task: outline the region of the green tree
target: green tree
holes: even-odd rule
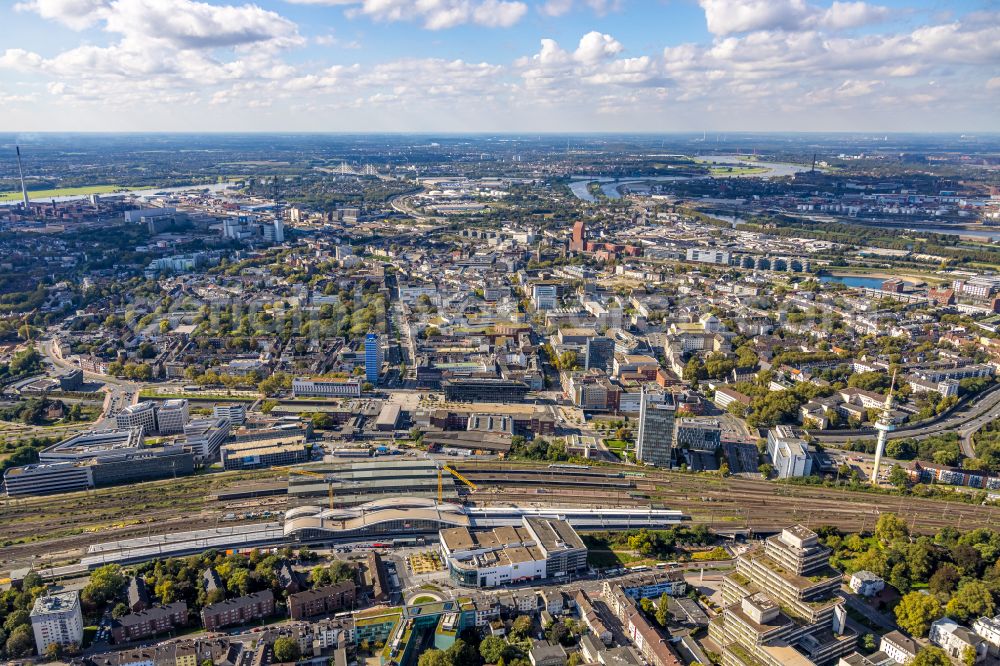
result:
[[[437,649],[431,649],[422,653],[418,660],[418,666],[453,666],[444,651]]]
[[[669,596],[664,592],[659,599],[656,610],[655,616],[656,622],[665,628],[671,621],[671,614],[669,608]]]
[[[445,657],[451,666],[480,666],[480,657],[479,653],[473,645],[460,638],[455,641],[445,652]]]
[[[920,637],[925,636],[931,624],[942,616],[942,610],[941,603],[936,597],[918,592],[911,592],[902,597],[895,610],[895,614],[899,627],[911,634]]]
[[[61,658],[63,651],[63,646],[58,643],[51,643],[45,647],[44,656],[47,660],[54,661],[58,660]]]
[[[931,593],[943,598],[947,598],[956,588],[962,576],[955,567],[949,563],[943,563],[937,569],[928,581],[928,586]]]
[[[126,579],[120,566],[116,564],[108,564],[95,569],[91,574],[89,583],[83,590],[81,594],[84,599],[92,604],[99,605],[105,604],[119,595],[125,586]]]
[[[485,662],[491,664],[496,664],[504,657],[508,649],[508,644],[500,637],[491,635],[484,638],[481,642],[479,648],[480,654]]]
[[[888,479],[891,484],[896,487],[902,489],[906,488],[909,483],[909,475],[904,468],[894,465],[891,470]]]
[[[8,614],[3,623],[3,629],[8,636],[19,626],[29,624],[30,621],[29,612],[23,609],[19,609],[13,611]]]
[[[310,580],[317,585],[329,585],[354,578],[356,574],[354,567],[342,560],[336,560],[327,567],[319,566],[315,567],[310,573]]]
[[[511,636],[520,639],[524,639],[529,635],[532,627],[532,617],[525,615],[520,615],[513,621],[511,628]]]
[[[11,632],[6,641],[5,645],[7,656],[15,658],[30,656],[33,653],[35,644],[31,628],[28,624],[22,624],[17,627]]]
[[[963,623],[982,616],[992,616],[995,606],[992,594],[989,589],[982,581],[970,580],[961,586],[945,607],[947,615]]]
[[[176,587],[174,581],[170,578],[162,578],[154,587],[154,593],[159,599],[161,603],[166,604],[173,603],[177,598]]]
[[[120,602],[116,604],[112,611],[112,618],[118,619],[124,616],[129,614],[129,608],[124,602]]]
[[[275,640],[272,647],[275,660],[281,662],[295,662],[300,658],[301,652],[298,643],[290,637],[283,636]]]
[[[893,513],[884,513],[879,516],[876,525],[874,535],[877,539],[884,543],[890,543],[896,540],[908,537],[909,531],[904,520]]]
[[[564,644],[568,638],[571,642],[571,636],[569,636],[569,631],[565,624],[560,622],[555,622],[549,628],[546,633],[546,637],[550,643],[557,644],[555,643]],[[644,602],[648,600],[643,599]]]
[[[951,662],[947,655],[942,649],[932,646],[928,646],[921,649],[912,662],[910,662],[910,666],[951,666]]]
[[[240,568],[233,571],[230,576],[227,583],[227,589],[234,593],[241,595],[245,595],[249,593],[250,577],[249,572],[245,569]]]

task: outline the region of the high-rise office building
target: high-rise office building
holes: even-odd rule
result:
[[[586,243],[586,232],[585,223],[581,220],[574,222],[572,239],[570,243],[570,250],[576,252],[581,252],[585,249]]]
[[[381,336],[373,332],[367,334],[365,340],[365,370],[366,380],[374,384],[378,383],[380,373],[384,358],[384,352],[382,346]]]
[[[588,339],[586,345],[585,362],[584,367],[587,371],[594,368],[609,372],[613,363],[615,351],[615,341],[610,337],[597,336]]]
[[[189,407],[187,399],[175,399],[168,400],[159,405],[156,414],[156,422],[158,434],[169,434],[182,433],[189,419]]]
[[[640,412],[636,454],[638,460],[659,467],[669,467],[671,463],[672,450],[674,441],[675,419],[675,405],[671,395],[664,395],[664,403],[653,403],[643,388],[640,400]]]

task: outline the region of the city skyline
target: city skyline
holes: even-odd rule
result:
[[[644,0],[545,0],[437,0],[417,3],[398,0],[264,0],[259,3],[131,0],[26,0],[0,9],[9,37],[0,53],[0,120],[9,131],[279,131],[540,132],[913,131],[992,132],[1000,130],[994,109],[1000,98],[1000,12],[992,2],[955,2],[946,11],[931,1],[858,2],[730,0],[651,2]]]

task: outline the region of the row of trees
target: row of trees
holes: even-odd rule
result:
[[[21,589],[11,587],[0,594],[0,660],[28,657],[34,653],[35,643],[30,622],[30,612],[35,600],[45,592],[46,586],[39,575],[33,572],[27,575],[22,582]]]
[[[529,442],[522,436],[517,435],[512,438],[511,447],[511,455],[515,457],[535,460],[556,462],[570,460],[563,440],[559,439],[550,441],[540,437],[536,437]]]

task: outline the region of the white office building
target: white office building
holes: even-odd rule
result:
[[[161,434],[171,434],[182,433],[189,419],[189,407],[187,399],[175,399],[168,400],[159,405],[156,411],[156,417],[157,431]]]
[[[224,418],[213,418],[209,419],[194,419],[184,427],[184,439],[178,443],[184,446],[190,447],[195,456],[202,461],[213,460],[217,458],[220,446],[229,437],[231,426],[229,420]]]
[[[812,456],[807,442],[796,435],[792,427],[785,425],[774,426],[768,433],[767,449],[779,478],[786,478],[806,476],[811,475],[812,461]]]
[[[72,644],[80,645],[83,637],[83,620],[79,597],[77,591],[72,591],[43,596],[37,599],[30,614],[30,618],[38,655],[44,655],[49,645],[56,644],[64,646]]]
[[[156,407],[154,403],[150,402],[143,402],[134,405],[130,405],[121,410],[116,416],[116,425],[118,429],[128,429],[141,428],[144,434],[152,433],[157,431],[156,412]]]
[[[229,420],[232,425],[242,425],[246,419],[246,406],[241,403],[232,403],[230,404],[216,404],[213,408],[213,417],[217,418],[224,418]]]
[[[693,262],[704,263],[729,265],[731,256],[729,252],[712,248],[688,248],[686,254],[686,259]]]
[[[280,243],[284,242],[283,220],[279,219],[275,219],[271,224],[264,223],[262,230],[262,234],[265,240],[269,242]]]
[[[558,307],[559,297],[559,288],[557,284],[538,283],[532,286],[532,300],[537,310],[553,310]]]
[[[871,597],[881,592],[885,588],[885,583],[883,579],[870,571],[863,570],[853,573],[849,581],[849,585],[850,589],[860,596]]]

